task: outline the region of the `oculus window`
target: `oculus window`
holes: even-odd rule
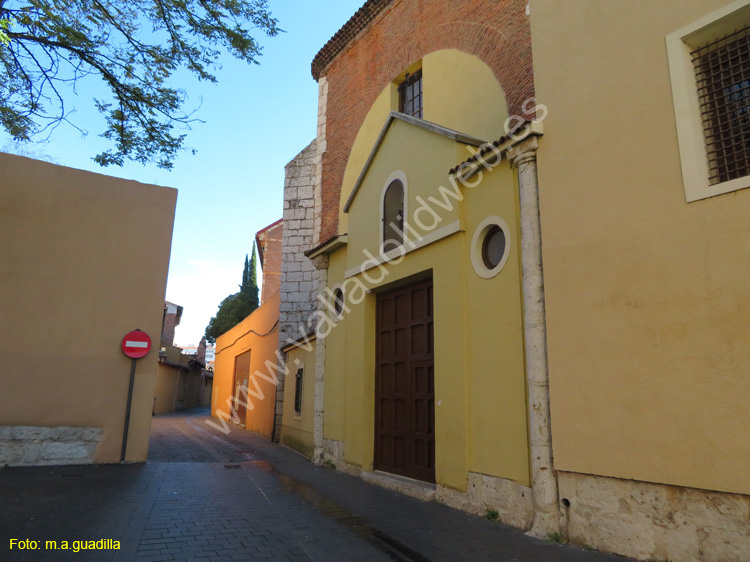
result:
[[[502,271],[509,258],[511,242],[510,230],[505,220],[497,216],[488,216],[475,229],[471,245],[471,259],[472,265],[477,275],[486,279],[493,278]]]

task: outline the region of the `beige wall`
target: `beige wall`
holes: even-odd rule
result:
[[[276,371],[267,367],[266,362],[277,365],[279,302],[279,291],[270,299],[234,328],[217,339],[212,396],[212,415],[232,418],[229,405],[233,390],[233,384],[236,358],[249,351],[250,357],[249,397],[246,428],[268,437],[272,436],[276,387],[272,381],[276,375]]]
[[[0,338],[13,353],[13,360],[4,365],[0,379],[4,390],[0,395],[0,425],[63,426],[103,428],[104,432],[94,456],[94,462],[119,462],[131,361],[121,353],[120,344],[125,333],[138,328],[149,334],[155,344],[148,356],[137,363],[127,461],[146,460],[157,366],[157,358],[177,192],[173,189],[136,183],[0,153],[0,267],[0,300],[3,304]]]
[[[314,340],[292,349],[287,352],[286,362],[289,367],[289,373],[285,381],[285,386],[281,435],[281,442],[291,448],[307,456],[312,458],[314,446],[313,442],[315,386],[316,342]],[[300,413],[294,412],[296,374],[298,369],[303,369],[302,388],[302,407]]]
[[[549,108],[538,158],[547,312],[554,458],[558,470],[749,494],[750,424],[748,363],[750,359],[750,189],[686,204],[683,188],[665,40],[666,36],[728,3],[723,0],[611,0],[537,0],[531,6],[535,76],[538,100]]]
[[[159,363],[155,390],[153,411],[156,415],[192,409],[200,405],[209,405],[211,400],[201,403],[205,389],[201,379],[201,369],[192,369],[161,363]]]

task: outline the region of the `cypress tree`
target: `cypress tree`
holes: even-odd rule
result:
[[[253,246],[252,256],[249,260],[246,254],[244,265],[241,284],[239,285],[240,291],[229,296],[222,301],[217,312],[216,316],[212,317],[205,331],[206,340],[210,343],[215,343],[216,338],[228,331],[242,321],[259,307],[256,267],[257,259],[255,246]]]
[[[259,290],[257,280],[257,258],[255,245],[253,245],[252,256],[249,263],[248,272],[248,285],[246,293],[248,294],[254,306],[253,310],[259,307]]]

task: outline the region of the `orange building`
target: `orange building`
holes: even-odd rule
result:
[[[211,411],[213,416],[219,418],[223,427],[229,422],[237,424],[270,438],[273,434],[277,386],[279,379],[278,331],[279,319],[279,283],[281,272],[281,238],[284,224],[279,220],[259,231],[256,236],[263,272],[263,290],[260,307],[239,324],[218,338],[216,346]]]

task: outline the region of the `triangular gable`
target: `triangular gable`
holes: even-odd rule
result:
[[[352,191],[344,207],[344,212],[348,213],[351,206],[372,163],[390,127],[395,120],[399,120],[453,140],[459,142],[477,147],[481,146],[485,141],[470,136],[434,123],[393,111],[391,111],[356,182]]]

